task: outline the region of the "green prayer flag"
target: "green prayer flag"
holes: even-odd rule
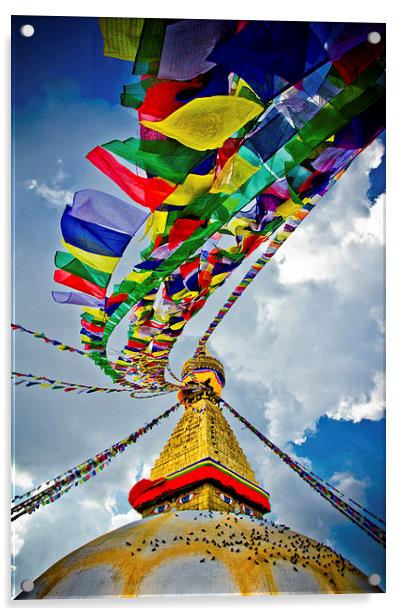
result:
[[[186,177],[190,171],[209,155],[212,151],[197,151],[183,145],[176,141],[171,139],[165,140],[153,140],[143,141],[134,138],[130,138],[124,141],[114,140],[102,145],[103,148],[124,159],[141,167],[144,171],[175,183],[181,183]]]
[[[69,253],[57,251],[55,255],[55,263],[56,267],[77,276],[94,283],[103,288],[106,288],[112,275],[107,273],[101,272],[85,264],[77,258],[75,258]]]

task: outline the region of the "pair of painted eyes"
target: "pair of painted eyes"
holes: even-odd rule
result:
[[[185,504],[191,501],[194,496],[194,493],[190,493],[186,495],[178,498],[176,502],[176,504]],[[165,504],[155,507],[153,511],[155,513],[162,513],[170,509],[171,505],[171,503],[165,503]]]
[[[155,507],[153,511],[155,513],[162,513],[170,509],[170,505],[169,503],[165,503],[165,504]]]
[[[191,501],[194,496],[194,493],[190,493],[177,499],[176,504],[185,504]],[[152,511],[155,513],[163,513],[171,508],[171,503],[167,503],[158,506]],[[221,492],[219,494],[220,498],[227,504],[230,505],[236,504],[233,498]],[[240,504],[240,508],[243,513],[249,516],[255,516],[255,512],[244,504]]]
[[[185,504],[191,501],[194,496],[194,493],[190,493],[186,495],[179,498],[176,502],[180,504]]]
[[[221,492],[219,494],[220,497],[226,504],[231,505],[235,504],[235,503],[234,499],[227,495]],[[240,507],[241,511],[247,515],[251,516],[255,516],[255,512],[244,504],[241,504]]]
[[[246,506],[242,504],[240,507],[243,513],[244,513],[249,516],[255,516],[255,512],[253,510]]]
[[[225,503],[231,505],[235,503],[234,499],[227,495],[221,492],[220,491],[219,496]]]

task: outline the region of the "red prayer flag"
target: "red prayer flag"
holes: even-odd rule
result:
[[[182,242],[192,235],[192,233],[204,222],[200,220],[186,219],[182,219],[178,218],[174,223],[169,234],[169,238],[168,245],[169,249],[175,248],[177,246]]]
[[[147,89],[144,101],[138,109],[138,113],[141,115],[141,119],[152,121],[156,121],[164,119],[186,103],[186,100],[181,101],[177,99],[177,94],[183,90],[199,89],[203,83],[202,79],[197,78],[195,79],[181,82],[177,81],[166,81],[164,80],[158,81],[152,86]]]
[[[54,275],[54,281],[77,290],[82,291],[90,295],[99,299],[103,299],[106,293],[106,289],[104,289],[93,283],[85,280],[77,276],[64,271],[64,270],[56,269]]]
[[[121,164],[106,150],[97,145],[92,151],[87,154],[86,158],[113,181],[135,201],[153,211],[158,208],[175,189],[176,185],[159,178],[146,178],[138,176]]]
[[[92,323],[85,320],[86,319],[81,319],[81,325],[86,329],[95,333],[103,333],[104,329],[104,326],[98,326]]]

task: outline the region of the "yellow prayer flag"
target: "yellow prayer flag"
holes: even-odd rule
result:
[[[81,335],[81,342],[84,343],[90,343],[94,341],[89,337],[85,335]]]
[[[186,322],[185,320],[178,322],[170,325],[170,329],[174,331],[181,329],[182,329]]]
[[[165,230],[167,222],[168,212],[164,212],[156,210],[148,216],[145,226],[144,231],[142,238],[138,241],[142,240],[149,234],[151,242],[153,242],[157,236],[163,234]]]
[[[143,125],[175,139],[187,146],[200,151],[221,147],[224,141],[263,111],[263,107],[247,99],[234,96],[219,95],[215,96],[193,99],[163,120],[159,121],[140,121]]]
[[[72,255],[83,263],[101,272],[111,274],[114,270],[118,262],[120,257],[113,257],[94,254],[74,246],[62,240],[61,243]]]
[[[286,240],[291,234],[291,232],[289,231],[282,231],[278,233],[275,239],[278,241],[282,242]]]
[[[301,206],[293,201],[293,200],[289,199],[279,206],[278,206],[275,213],[285,218],[287,218],[292,215],[299,210]]]
[[[255,173],[260,169],[253,165],[236,153],[227,160],[224,166],[214,182],[210,190],[210,193],[220,193],[231,194],[235,192]]]
[[[171,297],[174,302],[184,299],[182,298],[195,298],[198,294],[198,293],[194,291],[190,291],[185,288],[180,291],[171,295]]]
[[[106,316],[105,312],[101,309],[99,308],[85,307],[85,312],[87,312],[95,317],[97,321],[100,321],[105,322],[106,320]]]
[[[176,189],[165,199],[164,203],[180,206],[188,205],[196,197],[208,191],[212,186],[214,179],[214,172],[204,175],[188,174],[183,183],[178,185]]]
[[[164,350],[162,351],[156,351],[152,353],[152,355],[153,357],[158,358],[162,357],[166,355],[166,351]]]
[[[145,281],[152,273],[151,271],[138,272],[134,271],[128,274],[125,278],[125,280],[133,282],[141,283]]]
[[[159,334],[154,338],[154,342],[170,342],[173,338],[174,340],[174,336],[166,334]]]
[[[248,89],[255,97],[259,97],[256,93],[246,81],[240,77],[239,77],[235,85],[234,91],[235,95],[239,95],[241,89],[244,88]]]
[[[110,57],[121,59],[121,60],[134,61],[136,56],[139,44],[144,23],[144,18],[129,18],[101,17],[99,20],[103,39],[104,49],[104,55]]]
[[[227,230],[231,232],[234,236],[239,235],[244,235],[246,231],[250,229],[250,219],[234,216],[226,225]]]
[[[211,281],[210,286],[213,287],[217,285],[222,283],[227,277],[229,274],[229,272],[225,272],[220,274],[219,274],[212,277]]]
[[[124,356],[132,357],[138,354],[139,351],[135,350],[132,350],[124,349]],[[127,362],[131,365],[132,362]]]

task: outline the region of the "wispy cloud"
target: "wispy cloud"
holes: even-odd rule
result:
[[[57,170],[55,175],[49,183],[40,180],[35,177],[25,181],[25,187],[27,191],[31,191],[45,200],[49,205],[57,207],[64,207],[67,203],[71,203],[73,196],[73,192],[64,186],[66,180],[69,176],[64,170],[64,164],[62,159],[58,158],[56,162]]]

